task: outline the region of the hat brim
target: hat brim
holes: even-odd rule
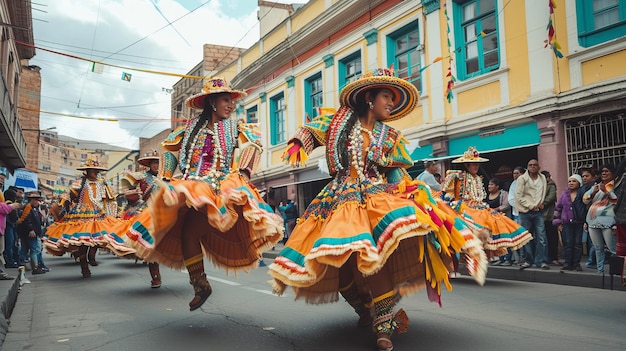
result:
[[[192,96],[187,99],[186,102],[187,107],[198,110],[203,110],[205,105],[205,100],[207,96],[216,94],[225,93],[230,93],[231,97],[233,101],[239,100],[243,98],[248,95],[243,91],[233,90],[228,88],[222,89],[214,90],[208,93],[199,93]]]
[[[451,163],[482,163],[487,162],[490,160],[485,158],[480,157],[471,159],[466,158],[463,156],[451,161]]]
[[[150,167],[151,162],[157,160],[155,161],[159,161],[159,157],[157,156],[151,156],[147,157],[143,157],[138,159],[137,162],[138,163],[141,165],[148,167]]]
[[[419,92],[415,86],[407,81],[398,77],[384,76],[374,76],[369,78],[359,79],[345,86],[340,95],[340,104],[347,106],[355,110],[357,103],[357,97],[361,94],[372,89],[389,89],[394,95],[395,104],[390,113],[390,118],[385,121],[397,120],[407,115],[416,108],[419,97]]]
[[[100,167],[88,166],[82,166],[75,169],[80,170],[82,170],[93,169],[101,171],[108,171],[108,169]]]

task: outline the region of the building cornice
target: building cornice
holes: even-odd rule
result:
[[[236,89],[246,88],[244,84],[262,81],[270,73],[274,72],[314,47],[325,41],[329,41],[331,36],[377,6],[385,2],[385,0],[373,0],[367,1],[367,6],[363,6],[363,1],[338,1],[327,9],[313,21],[312,21],[267,52],[263,53],[261,57],[237,74],[231,81],[231,85]],[[247,50],[258,50],[258,44]]]

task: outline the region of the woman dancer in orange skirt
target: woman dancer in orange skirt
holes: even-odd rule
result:
[[[441,206],[442,209],[452,209],[462,216],[468,225],[478,231],[485,231],[488,238],[483,245],[488,258],[501,256],[507,253],[508,249],[515,250],[520,248],[533,238],[531,234],[524,228],[501,212],[495,211],[489,207],[485,201],[487,196],[482,179],[478,173],[480,163],[487,162],[486,158],[480,157],[478,151],[473,147],[469,147],[465,154],[451,162],[464,165],[464,170],[448,170],[443,184],[442,197],[451,207]]]
[[[186,126],[175,130],[162,144],[169,152],[179,151],[179,166],[182,173],[181,179],[171,178],[167,184],[157,179],[160,189],[151,196],[147,211],[142,211],[128,233],[139,256],[150,262],[157,262],[175,269],[187,268],[195,294],[189,305],[191,311],[200,307],[211,294],[212,289],[204,272],[203,252],[216,266],[229,270],[245,270],[257,267],[263,251],[271,248],[282,238],[284,229],[282,218],[274,213],[271,207],[264,202],[249,178],[256,168],[262,151],[258,125],[240,122],[230,117],[235,107],[233,102],[245,96],[244,92],[230,89],[223,78],[213,78],[204,85],[203,92],[186,99],[189,108],[203,110],[200,115],[189,120]],[[175,159],[166,159],[164,177],[169,179],[177,165]]]
[[[117,204],[111,190],[106,181],[98,176],[101,171],[107,171],[97,160],[89,159],[84,164],[76,169],[84,171],[80,185],[70,189],[69,194],[70,201],[64,201],[66,215],[48,227],[44,239],[44,244],[48,252],[57,256],[61,256],[66,252],[73,253],[80,263],[82,276],[86,279],[92,275],[88,265],[98,266],[95,260],[95,251],[99,246],[110,250],[118,256],[122,256],[134,253],[134,249],[127,247],[119,235],[126,234],[112,232],[113,228],[119,227],[121,222],[116,216],[117,210]]]
[[[404,311],[393,312],[399,297],[425,287],[431,300],[439,302],[442,285],[451,288],[448,277],[452,256],[467,247],[467,242],[455,227],[454,219],[439,210],[426,185],[418,181],[409,181],[405,169],[413,165],[405,146],[406,142],[400,132],[384,123],[404,117],[416,107],[418,91],[412,84],[394,76],[391,69],[378,69],[345,86],[340,95],[341,108],[336,112],[323,114],[298,130],[289,143],[285,157],[288,162],[295,165],[303,163],[315,147],[325,145],[327,161],[332,180],[310,204],[292,232],[284,248],[270,266],[274,291],[280,295],[290,285],[298,297],[310,303],[335,302],[340,293],[359,315],[359,326],[372,325],[378,350],[392,350],[391,334],[407,331],[408,319]],[[479,243],[475,242],[470,254],[479,281],[483,280],[486,260]],[[476,267],[483,267],[482,275]]]

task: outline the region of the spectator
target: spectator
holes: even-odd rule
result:
[[[425,170],[416,177],[416,179],[421,181],[427,184],[431,188],[432,192],[438,192],[442,190],[442,187],[439,181],[433,176],[438,173],[439,168],[435,161],[430,160],[424,162]]]
[[[543,202],[545,198],[547,183],[544,175],[540,173],[539,162],[535,159],[531,159],[528,163],[528,167],[527,172],[520,176],[517,180],[515,191],[515,201],[519,214],[520,224],[531,232],[534,239],[525,245],[526,262],[519,267],[523,270],[530,267],[534,264],[539,267],[545,270],[550,269],[546,262],[547,248],[546,235],[543,217],[541,211],[544,206]]]
[[[574,270],[579,271],[583,270],[580,264],[582,252],[582,232],[585,219],[586,207],[582,201],[578,191],[583,182],[581,176],[577,174],[573,174],[568,179],[568,186],[560,196],[555,208],[552,224],[561,229],[561,234],[564,250],[564,260],[561,272]]]
[[[0,236],[4,236],[7,228],[7,224],[6,217],[17,209],[21,207],[21,204],[14,202],[15,198],[15,194],[12,190],[8,190],[1,196],[3,200],[6,199],[6,201],[0,201]],[[2,269],[7,263],[3,257],[5,246],[5,242],[4,238],[0,238],[0,262],[3,264],[0,267],[0,280],[8,280],[15,278],[10,276]],[[10,228],[8,229],[12,231],[14,229]]]
[[[294,227],[295,227],[296,221],[299,216],[298,208],[292,197],[285,206],[279,206],[279,210],[282,212],[285,223],[285,234],[283,240],[286,243]]]
[[[614,185],[614,173],[615,167],[612,165],[606,164],[601,167],[600,182],[596,184],[586,192],[583,198],[584,203],[589,205],[586,220],[588,226],[589,234],[594,245],[596,255],[597,269],[597,273],[604,273],[604,265],[606,256],[605,251],[605,245],[608,250],[609,254],[615,254],[616,249],[616,245],[614,233],[616,226],[614,209],[617,202],[617,197],[613,191]]]
[[[593,167],[583,168],[581,171],[581,175],[583,182],[583,184],[579,190],[579,195],[581,199],[584,195],[597,181],[597,175]],[[588,228],[586,222],[583,226],[583,243],[586,243],[587,248],[587,252],[588,258],[586,262],[586,268],[597,269],[596,260],[595,249],[589,235]],[[585,218],[587,213],[585,210]]]
[[[617,201],[615,206],[616,236],[616,255],[621,256],[626,256],[626,178],[626,159],[625,157],[617,168],[616,172],[614,192],[617,197]]]
[[[21,242],[21,247],[19,255],[19,265],[24,266],[27,253],[30,253],[30,259],[32,270],[32,274],[41,274],[45,273],[38,261],[38,252],[41,248],[38,244],[43,234],[41,216],[39,209],[39,204],[42,198],[38,190],[27,194],[28,203],[24,208],[18,220],[17,230],[19,238]]]
[[[546,177],[546,193],[543,204],[542,215],[544,219],[544,224],[547,240],[547,255],[549,263],[560,267],[562,264],[559,260],[558,252],[559,250],[559,234],[557,228],[552,223],[556,201],[557,201],[557,188],[556,183],[552,180],[551,175],[548,171],[544,170],[540,172]]]
[[[513,180],[509,187],[508,196],[508,201],[511,207],[511,218],[519,224],[519,212],[515,205],[515,190],[517,182],[518,177],[526,172],[525,168],[521,166],[516,166],[512,172]],[[525,262],[525,253],[523,246],[517,250],[512,250],[512,262],[522,264]]]
[[[508,201],[508,194],[506,190],[501,189],[501,181],[497,178],[492,178],[488,184],[488,193],[485,202],[493,211],[500,212],[511,218],[511,207]],[[499,257],[499,259],[493,264],[496,265],[512,266],[511,257],[511,249],[507,247],[507,253]]]
[[[5,216],[6,224],[3,241],[4,241],[4,252],[3,256],[5,261],[5,268],[18,268],[18,262],[16,248],[17,239],[16,228],[18,216],[17,209],[14,209]],[[7,204],[16,204],[18,207],[22,206],[21,202],[16,201],[16,192],[11,189],[7,189],[4,193],[4,197]]]

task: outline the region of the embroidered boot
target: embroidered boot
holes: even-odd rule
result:
[[[87,278],[91,277],[91,273],[89,268],[89,264],[88,264],[86,255],[82,255],[78,257],[79,259],[80,265],[81,267],[81,271],[83,278]]]
[[[207,299],[212,294],[212,289],[208,281],[204,272],[203,258],[202,253],[185,261],[185,265],[188,271],[190,278],[190,282],[194,289],[195,295],[189,304],[191,312],[202,306]]]
[[[151,263],[148,263],[149,270],[151,277],[151,288],[159,288],[161,285],[161,277],[160,273],[159,264],[155,262]]]
[[[339,290],[339,291],[346,301],[354,308],[355,312],[359,315],[359,319],[357,323],[357,327],[366,327],[372,324],[371,307],[371,297],[368,295],[360,295],[357,287],[355,283],[351,282],[348,286]]]
[[[98,266],[99,265],[95,258],[98,247],[96,246],[92,247],[90,247],[88,251],[88,261],[89,265],[96,266]]]
[[[394,297],[394,292],[391,291],[373,299],[373,301],[375,312],[375,317],[373,321],[373,330],[377,338],[376,342],[379,351],[389,351],[393,350],[393,345],[390,338],[395,330],[398,334],[407,332],[409,321],[405,312],[401,308],[394,316],[393,312],[393,308],[395,304]]]

